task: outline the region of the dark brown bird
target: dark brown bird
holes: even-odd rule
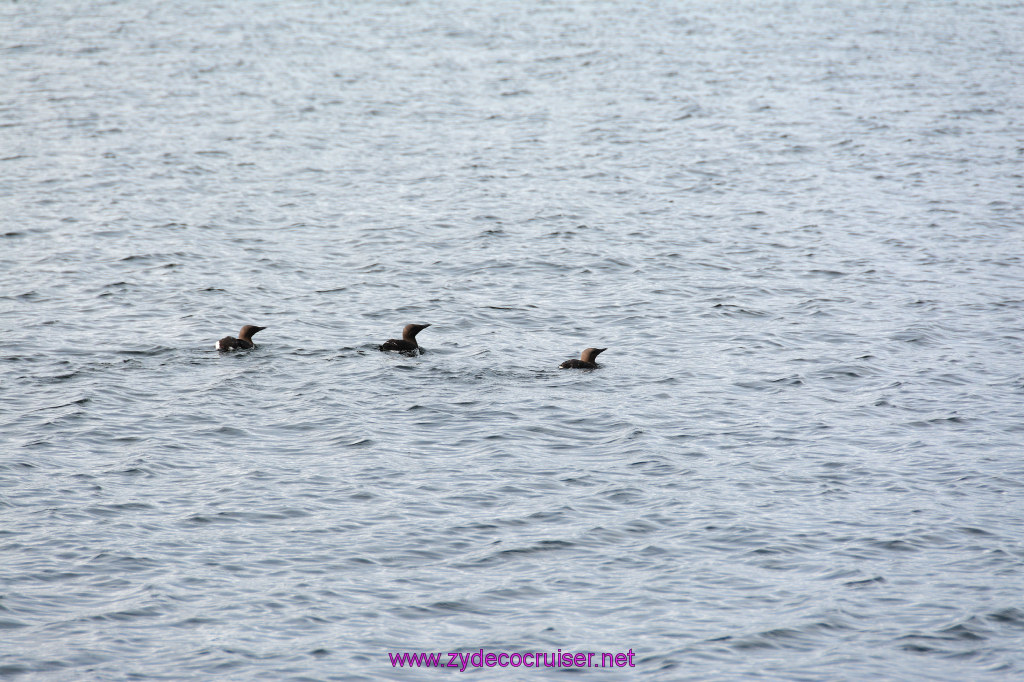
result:
[[[413,324],[407,324],[403,330],[402,339],[390,339],[378,347],[380,351],[392,351],[409,352],[416,351],[419,347],[415,337],[420,331],[432,325],[428,324],[421,325]]]
[[[219,340],[216,345],[216,349],[220,351],[228,351],[235,350],[250,349],[254,347],[252,336],[259,331],[266,329],[266,327],[251,325],[246,325],[241,328],[238,338],[228,336]]]
[[[559,368],[572,368],[593,369],[599,367],[595,360],[598,355],[608,348],[588,348],[581,352],[581,359],[573,359],[567,360],[560,364]]]

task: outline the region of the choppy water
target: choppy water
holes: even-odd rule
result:
[[[635,669],[587,672],[596,679],[1010,679],[1024,677],[1024,366],[1022,231],[1024,224],[1024,8],[1013,2],[266,2],[61,2],[0,3],[0,675],[18,679],[435,680],[443,671],[392,670],[388,651],[636,651]],[[382,356],[374,347],[409,322],[428,323],[421,357]],[[212,344],[247,322],[267,326],[253,352],[218,356]],[[556,365],[588,346],[609,347],[597,372],[558,371]],[[558,672],[507,668],[488,677],[546,680]]]

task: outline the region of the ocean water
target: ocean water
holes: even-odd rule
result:
[[[500,679],[707,680],[1022,679],[1024,668],[1024,7],[1001,1],[552,2],[173,0],[11,2],[0,2],[0,677],[21,680],[432,680],[450,674]],[[464,673],[393,666],[389,653],[634,652],[632,668],[471,667]],[[418,357],[382,354],[375,347],[410,323],[428,323]],[[248,323],[266,326],[251,352],[217,354],[213,343]],[[558,371],[557,365],[589,346],[607,347],[597,371]]]

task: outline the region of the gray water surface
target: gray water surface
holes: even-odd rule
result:
[[[493,679],[714,680],[1017,679],[1024,677],[1024,243],[1024,8],[1009,2],[544,2],[66,1],[0,4],[0,676],[26,680],[437,680],[453,671],[392,669],[388,652],[636,652],[634,669],[475,669]],[[418,357],[380,354],[375,347],[410,322],[427,323]],[[253,352],[217,354],[213,343],[247,323],[266,325]],[[587,346],[609,347],[593,373],[555,369]]]

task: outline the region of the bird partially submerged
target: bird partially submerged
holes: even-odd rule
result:
[[[596,357],[608,348],[588,348],[582,351],[580,359],[573,359],[567,360],[560,364],[559,368],[570,368],[593,369],[599,367],[596,361]]]
[[[226,351],[250,349],[255,346],[251,336],[260,331],[266,329],[266,327],[251,325],[246,325],[241,328],[238,338],[228,336],[221,339],[217,342],[216,347],[217,351]]]
[[[390,339],[379,346],[379,351],[397,351],[406,353],[410,353],[420,349],[416,340],[416,336],[420,331],[432,325],[428,324],[421,325],[415,324],[407,324],[403,330],[402,339]]]

